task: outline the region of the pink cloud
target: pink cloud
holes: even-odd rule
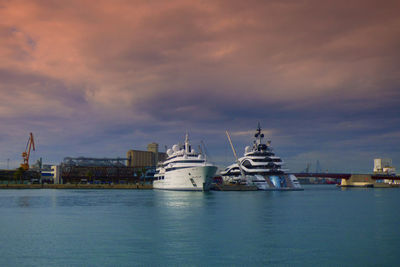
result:
[[[397,1],[339,1],[331,2],[309,1],[203,1],[196,3],[185,1],[3,1],[0,8],[0,67],[8,81],[0,84],[0,92],[8,102],[0,107],[0,117],[45,114],[50,106],[53,113],[63,118],[80,114],[91,114],[111,120],[121,118],[134,120],[153,119],[158,109],[167,114],[174,114],[183,105],[192,113],[218,117],[218,98],[222,104],[249,105],[254,102],[296,105],[333,97],[338,100],[359,98],[375,99],[378,94],[386,99],[398,96],[392,89],[398,85],[400,20],[397,13],[400,7]]]

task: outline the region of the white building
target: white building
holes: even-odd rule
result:
[[[391,175],[395,175],[395,169],[392,165],[392,161],[391,159],[387,159],[377,158],[378,159],[374,159],[374,167],[373,172],[377,174],[384,174]]]
[[[61,169],[60,165],[53,165],[51,168],[51,172],[53,176],[54,184],[62,184],[61,173]]]

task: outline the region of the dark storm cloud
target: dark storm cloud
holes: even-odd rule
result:
[[[240,134],[254,128],[258,121],[262,123],[288,162],[297,169],[313,157],[336,158],[344,151],[356,159],[358,150],[361,155],[354,165],[366,167],[370,165],[366,158],[373,156],[363,151],[378,151],[400,161],[400,152],[389,148],[398,145],[400,88],[399,74],[400,20],[397,14],[400,4],[396,1],[309,1],[112,1],[67,1],[0,1],[0,57],[0,94],[4,100],[0,107],[0,120],[4,132],[15,132],[24,137],[33,127],[46,142],[50,156],[59,159],[61,153],[55,155],[52,146],[65,149],[65,155],[75,151],[105,154],[124,154],[128,143],[143,148],[147,142],[155,141],[169,145],[185,130],[191,130],[195,139],[209,139],[217,159],[226,145],[224,130],[229,128],[237,139],[238,145],[243,146],[251,137]],[[16,145],[17,139],[8,144],[5,136],[1,142],[2,147]],[[336,161],[331,165],[340,168],[342,162]]]

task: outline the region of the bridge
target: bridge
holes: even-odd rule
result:
[[[400,176],[395,176],[380,174],[359,174],[339,173],[291,173],[294,175],[299,178],[311,177],[320,178],[324,178],[345,179],[349,179],[354,175],[360,175],[369,176],[372,178],[370,179],[379,180],[387,179],[394,180],[400,180]]]
[[[360,175],[371,176],[371,179],[378,180],[382,180],[386,179],[393,180],[400,180],[400,176],[398,175],[394,176],[385,174],[361,174],[341,173],[290,173],[292,174],[299,178],[309,177],[322,178],[346,179],[350,179],[352,175]]]
[[[351,176],[351,174],[343,173],[291,173],[294,175],[298,178],[314,177],[317,178],[326,178],[343,179],[349,179]]]
[[[375,173],[373,174],[360,174],[338,173],[291,173],[299,178],[313,177],[318,178],[328,178],[341,179],[341,182],[340,186],[347,187],[345,186],[354,187],[400,187],[400,176],[398,175],[395,176]]]

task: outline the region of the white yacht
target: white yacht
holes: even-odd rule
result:
[[[262,134],[260,124],[258,124],[253,145],[252,147],[246,145],[244,156],[238,159],[236,163],[229,165],[225,170],[220,173],[224,181],[233,183],[246,181],[246,183],[256,185],[259,190],[302,190],[301,186],[295,175],[285,173],[289,170],[282,168],[284,163],[281,158],[275,155],[271,146],[271,141],[263,142],[264,134]]]
[[[201,191],[207,191],[209,190],[214,176],[217,170],[217,166],[208,162],[206,156],[201,153],[196,152],[191,146],[189,142],[188,134],[186,134],[185,142],[184,145],[176,144],[170,149],[167,150],[168,159],[159,165],[154,176],[153,189],[176,190]]]

